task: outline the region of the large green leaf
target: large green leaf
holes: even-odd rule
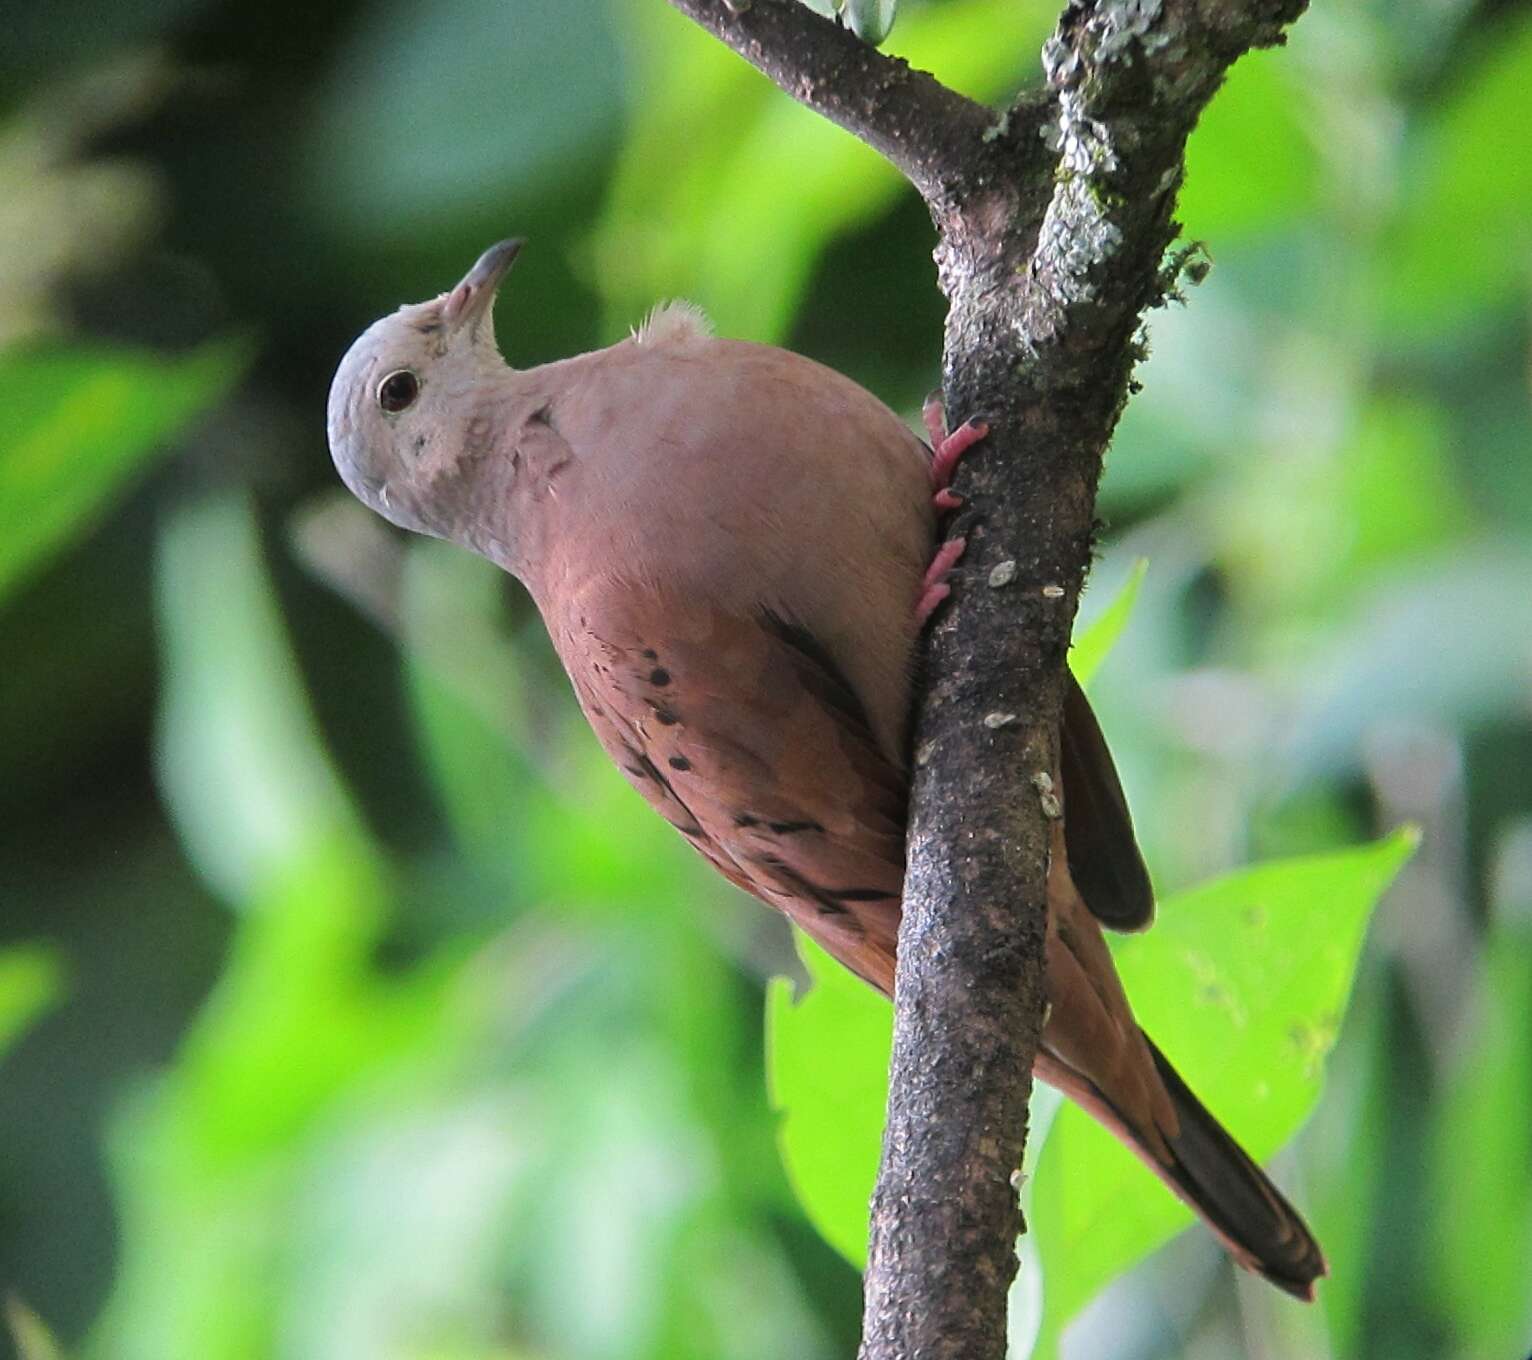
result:
[[[0,354],[0,383],[10,395],[4,442],[0,447],[0,597],[94,520],[124,485],[194,417],[223,395],[245,365],[246,349],[241,345],[217,342],[180,358],[128,350],[60,348]]]
[[[1404,828],[1369,846],[1255,866],[1166,900],[1153,931],[1121,941],[1114,954],[1137,1016],[1192,1086],[1255,1158],[1265,1158],[1290,1138],[1319,1100],[1324,1059],[1338,1034],[1371,911],[1418,843],[1418,832]],[[1045,1339],[1056,1339],[1060,1328],[1100,1287],[1191,1221],[1190,1211],[1150,1177],[1139,1162],[1081,1111],[1067,1105],[1055,1121],[1032,1187],[1032,1221],[1044,1267]]]
[[[779,1140],[787,1171],[807,1215],[828,1242],[854,1264],[862,1266],[866,1259],[870,1198],[876,1177],[885,1112],[893,1016],[887,1002],[800,932],[794,933],[812,985],[795,1003],[792,982],[780,977],[771,980],[767,996],[767,1060],[771,1102],[780,1115]]]
[[[1290,1137],[1318,1099],[1322,1062],[1340,1024],[1369,913],[1417,842],[1409,828],[1367,847],[1258,866],[1168,900],[1155,931],[1123,942],[1118,963],[1139,1015],[1198,1089],[1258,1158],[1268,1155]],[[798,938],[812,988],[794,1004],[788,980],[773,980],[767,1003],[768,1067],[784,1162],[807,1214],[826,1239],[857,1266],[865,1263],[869,1201],[877,1170],[890,1048],[891,1016],[885,1002],[802,936]],[[1031,1221],[1044,1268],[1045,1336],[1051,1338],[1096,1290],[1190,1221],[1190,1213],[1152,1180],[1135,1159],[1078,1110],[1069,1105],[1059,1111],[1034,1177]]]

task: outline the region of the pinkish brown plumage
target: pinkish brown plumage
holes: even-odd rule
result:
[[[383,318],[360,337],[339,367],[331,393],[328,435],[338,470],[357,497],[399,526],[460,542],[518,576],[532,593],[596,737],[642,795],[730,881],[779,909],[869,983],[891,995],[903,873],[908,786],[905,761],[919,623],[946,587],[926,573],[937,547],[933,487],[946,508],[951,465],[981,429],[954,433],[937,458],[883,403],[843,376],[786,350],[712,337],[694,308],[661,309],[631,338],[610,348],[518,373],[499,359],[487,313],[519,243],[493,246],[451,293]],[[1298,1215],[1192,1095],[1133,1021],[1099,926],[1146,927],[1153,903],[1116,773],[1082,692],[1070,686],[1061,730],[1059,779],[1066,804],[1049,872],[1049,1015],[1036,1071],[1103,1121],[1212,1226],[1239,1262],[1304,1298],[1325,1263]]]

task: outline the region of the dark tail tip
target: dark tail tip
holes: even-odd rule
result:
[[[1144,1038],[1179,1119],[1179,1132],[1165,1138],[1174,1162],[1163,1169],[1167,1179],[1221,1237],[1239,1263],[1300,1300],[1313,1301],[1315,1281],[1328,1273],[1323,1254],[1301,1217],[1270,1180],[1199,1101],[1151,1041]]]

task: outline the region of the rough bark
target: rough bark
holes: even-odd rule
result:
[[[969,544],[929,643],[929,686],[918,722],[889,1104],[865,1289],[863,1360],[998,1360],[1005,1355],[1005,1310],[1021,1219],[1011,1178],[1024,1150],[1027,1105],[1044,1004],[1045,881],[1062,678],[1075,607],[1092,548],[1095,494],[1104,452],[1129,389],[1142,315],[1174,286],[1175,264],[1167,265],[1186,138],[1232,62],[1252,47],[1278,43],[1306,0],[1074,0],[1042,52],[1047,85],[997,115],[869,47],[792,0],[759,0],[737,12],[722,0],[671,0],[786,90],[886,155],[925,197],[938,233],[936,260],[949,307],[942,368],[950,423],[982,415],[992,434],[964,460],[954,488],[967,499],[950,528]]]

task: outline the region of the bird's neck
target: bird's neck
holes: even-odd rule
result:
[[[562,363],[525,370],[502,369],[480,386],[460,437],[461,468],[474,512],[457,536],[470,548],[516,576],[537,596],[550,565],[550,551],[559,538],[558,522],[577,471],[571,451],[559,435],[551,415],[565,380],[559,373]]]

